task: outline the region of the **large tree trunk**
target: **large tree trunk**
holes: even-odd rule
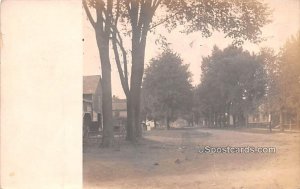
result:
[[[138,32],[133,31],[132,46],[132,67],[130,83],[130,90],[129,97],[127,97],[127,103],[129,104],[128,108],[127,125],[128,127],[127,140],[135,142],[136,140],[142,136],[142,130],[140,122],[140,110],[141,87],[144,70],[145,46],[146,48],[146,37],[147,33],[144,33],[141,42]]]
[[[142,80],[144,69],[144,65],[145,53],[147,34],[149,30],[149,26],[151,22],[155,10],[160,3],[153,7],[151,1],[131,1],[127,8],[129,15],[132,28],[132,53],[131,51],[132,58],[132,62],[130,84],[130,90],[129,94],[127,98],[127,103],[129,103],[128,112],[128,117],[127,124],[129,133],[127,133],[127,140],[135,141],[142,136],[142,130],[140,122],[140,108],[141,88]]]
[[[102,105],[103,113],[103,129],[102,146],[105,147],[110,147],[113,143],[113,130],[112,111],[112,102],[111,83],[111,72],[109,71],[107,71],[105,75],[102,71],[102,78],[103,84],[102,82],[103,96],[103,101]],[[102,70],[106,70],[104,69],[102,68]]]
[[[131,80],[131,87],[129,96],[127,99],[127,108],[128,113],[127,118],[127,140],[134,142],[140,137],[142,132],[141,125],[139,124],[140,120],[140,102],[141,86],[141,82],[142,78],[138,77],[139,75],[133,73],[137,71],[133,71],[132,73]],[[142,72],[141,76],[143,74],[143,70],[142,68]]]
[[[127,100],[128,115],[127,118],[127,135],[126,139],[130,141],[135,142],[141,135],[142,130],[140,129],[141,125],[139,124],[140,120],[140,104],[141,84],[141,79],[139,79],[138,75],[134,74],[134,70],[131,79],[131,88],[130,92],[129,97]]]
[[[127,98],[127,117],[126,132],[127,130],[126,135],[126,140],[131,141],[135,141],[135,127],[133,125],[134,115],[133,113],[134,109],[132,108],[132,104],[130,98],[130,94]]]
[[[87,1],[83,0],[83,6],[88,18],[95,31],[98,50],[100,57],[102,76],[102,102],[103,122],[103,126],[102,147],[110,147],[113,143],[113,138],[112,115],[112,102],[111,79],[111,65],[109,55],[109,41],[111,30],[111,19],[112,15],[113,1],[107,1],[106,8],[106,12],[104,6],[106,5],[102,2],[98,1],[95,2],[95,9],[97,18],[95,22],[89,10],[88,6]],[[105,21],[103,18],[103,14],[105,14]]]
[[[97,33],[97,31],[96,30],[96,35],[98,48],[100,56],[101,63],[102,77],[101,81],[102,87],[102,101],[103,123],[103,131],[102,142],[101,146],[104,147],[108,147],[112,146],[113,142],[113,134],[112,107],[112,99],[111,78],[111,66],[109,56],[109,41],[107,37],[107,39],[102,35]]]

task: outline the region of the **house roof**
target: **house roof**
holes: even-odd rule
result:
[[[83,76],[83,94],[94,94],[96,91],[98,84],[101,79],[100,75],[94,75],[90,76]]]

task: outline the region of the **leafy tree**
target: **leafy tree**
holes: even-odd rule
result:
[[[191,78],[191,74],[188,70],[188,65],[184,65],[180,57],[176,54],[169,50],[167,50],[162,54],[158,57],[151,60],[150,66],[146,68],[145,73],[143,84],[143,89],[146,97],[145,100],[150,114],[154,120],[159,120],[162,114],[165,117],[168,130],[170,127],[170,122],[176,119],[180,114],[184,114],[188,111],[191,106],[192,92]]]
[[[244,124],[247,119],[248,114],[254,110],[259,105],[260,101],[265,95],[266,81],[265,73],[261,59],[259,56],[253,55],[239,47],[230,46],[222,50],[214,47],[212,55],[204,58],[202,64],[202,76],[201,83],[198,89],[199,98],[204,114],[212,125],[218,124],[219,126],[228,124],[229,115],[233,115],[234,123]]]
[[[285,44],[281,50],[279,57],[278,65],[279,71],[278,77],[277,84],[279,90],[280,118],[281,131],[283,129],[283,114],[289,112],[292,114],[296,114],[296,123],[298,124],[299,120],[300,106],[300,53],[300,32],[298,32],[296,36],[292,36]]]
[[[279,100],[279,96],[280,90],[278,85],[279,75],[279,67],[278,54],[276,54],[274,50],[270,48],[262,48],[260,51],[259,55],[264,65],[264,69],[266,74],[266,95],[264,101],[262,105],[263,111],[268,114],[271,115],[271,120],[272,124],[275,124],[277,115],[280,108]]]
[[[299,51],[300,53],[300,31],[296,36],[292,36],[289,40],[288,39],[277,55],[272,49],[266,48],[261,49],[260,55],[265,63],[265,68],[267,75],[267,95],[266,101],[268,112],[274,114],[275,118],[279,117],[278,119],[281,131],[285,130],[284,129],[284,124],[288,116],[290,121],[292,117],[296,117],[295,123],[299,124],[300,104],[299,102],[300,98],[300,79],[300,66],[299,62],[300,58]]]
[[[189,0],[108,0],[105,2],[102,0],[90,0],[90,6],[96,8],[97,18],[97,23],[102,22],[100,29],[103,29],[103,24],[106,29],[111,31],[112,44],[121,81],[122,86],[127,98],[128,123],[127,124],[127,140],[135,141],[141,135],[140,120],[140,107],[141,87],[144,69],[144,64],[147,36],[148,32],[154,29],[157,25],[164,24],[170,31],[178,25],[184,25],[184,32],[188,33],[200,31],[203,37],[210,37],[213,31],[221,31],[225,33],[227,37],[233,38],[235,43],[240,44],[245,40],[256,42],[260,42],[261,27],[269,22],[268,18],[270,13],[267,6],[256,0],[231,0],[227,1],[219,0],[199,0],[195,1]],[[128,77],[127,66],[127,54],[122,41],[121,27],[126,33],[131,36],[131,74],[130,78]],[[86,11],[89,18],[92,16]],[[159,14],[163,11],[166,14]]]

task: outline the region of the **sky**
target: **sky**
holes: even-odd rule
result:
[[[215,32],[210,38],[203,38],[199,32],[192,33],[188,35],[180,33],[178,28],[169,33],[161,26],[156,29],[156,34],[150,33],[148,36],[146,51],[145,64],[149,65],[150,59],[160,54],[162,50],[159,45],[156,45],[155,42],[158,37],[158,33],[166,37],[171,49],[179,54],[185,64],[189,64],[189,71],[192,73],[193,85],[199,84],[201,75],[201,63],[202,57],[209,56],[214,45],[216,45],[222,49],[226,47],[232,43],[232,39],[228,38],[225,38],[223,33]],[[262,28],[262,36],[268,40],[258,44],[253,44],[249,42],[244,43],[243,48],[251,52],[258,52],[261,47],[270,47],[277,51],[280,49],[280,48],[291,35],[295,35],[300,29],[300,0],[264,0],[274,12],[271,17],[272,22]],[[85,40],[84,41],[84,51],[83,74],[86,75],[100,75],[100,61],[94,31],[86,17],[84,10],[83,12],[83,31]],[[121,98],[125,98],[120,82],[116,65],[114,61],[112,61],[112,94]]]

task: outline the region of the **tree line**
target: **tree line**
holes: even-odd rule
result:
[[[263,48],[257,53],[250,53],[241,47],[231,45],[222,50],[215,45],[210,56],[204,57],[201,62],[201,80],[199,85],[193,87],[191,83],[191,74],[188,69],[188,65],[184,64],[179,55],[168,49],[156,58],[152,59],[150,64],[146,69],[143,84],[143,110],[147,119],[154,120],[155,122],[165,120],[168,129],[170,122],[180,117],[190,122],[201,124],[211,127],[226,127],[230,125],[237,126],[248,126],[248,116],[260,110],[260,112],[268,116],[273,127],[278,125],[282,131],[287,123],[299,126],[300,104],[300,31],[296,36],[292,36],[283,46],[278,53],[269,48]]]

